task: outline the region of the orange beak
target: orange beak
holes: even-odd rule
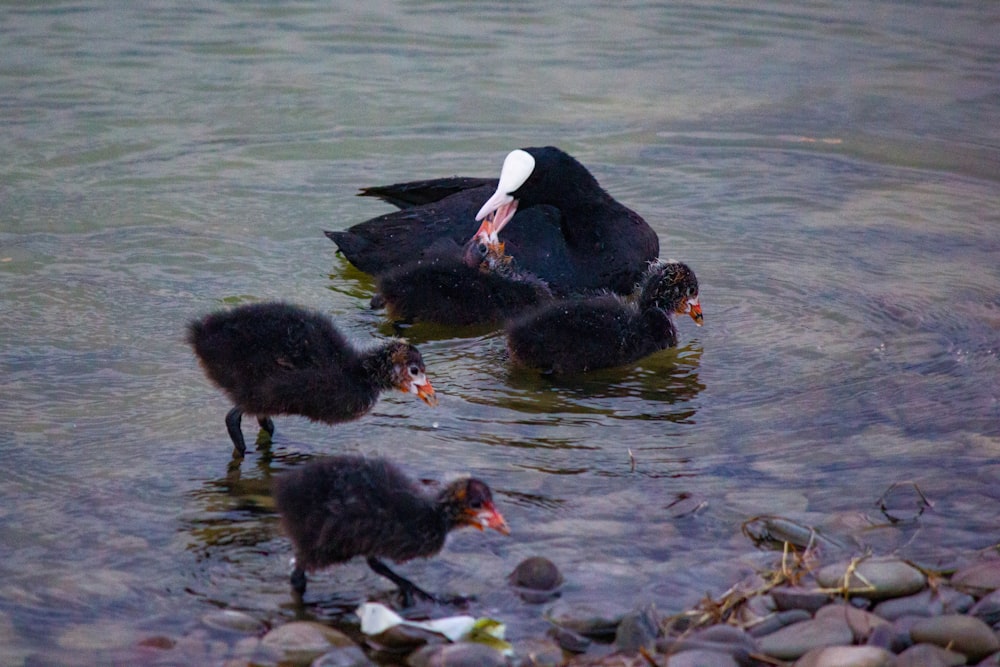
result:
[[[703,313],[699,301],[697,299],[688,302],[688,313],[695,322],[697,326],[702,326],[703,322]]]
[[[421,383],[414,382],[411,386],[411,393],[414,393],[427,404],[432,407],[436,406],[438,402],[435,392],[429,380],[425,378]]]
[[[504,535],[510,535],[510,530],[505,520],[492,503],[486,503],[483,508],[477,511],[469,511],[474,520],[470,523],[479,530],[483,530],[488,527]]]

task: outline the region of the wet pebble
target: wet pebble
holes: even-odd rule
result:
[[[804,610],[810,613],[814,613],[829,602],[830,594],[789,586],[772,588],[770,594],[773,599],[777,609],[783,611],[798,609]]]
[[[733,656],[726,653],[722,653],[704,649],[694,649],[671,655],[669,659],[669,667],[739,667],[743,663],[738,662]]]
[[[558,590],[563,581],[563,577],[557,566],[551,560],[538,556],[524,559],[508,577],[508,581],[523,600],[533,604],[547,603],[559,595]]]
[[[370,638],[371,642],[383,648],[396,652],[403,652],[430,644],[440,644],[448,641],[444,636],[431,630],[400,623]]]
[[[1000,590],[996,590],[982,598],[977,602],[968,610],[970,614],[978,618],[988,625],[995,628],[1000,624]]]
[[[936,645],[921,643],[912,646],[901,652],[897,657],[896,667],[953,667],[966,664],[966,657],[962,654],[947,650]]]
[[[518,643],[515,647],[515,654],[520,657],[516,664],[520,667],[558,667],[566,661],[561,647],[554,639],[546,638],[544,639],[529,639]]]
[[[833,646],[835,647],[818,648],[811,650],[794,663],[794,667],[891,667],[895,664],[893,655],[884,649],[868,646]]]
[[[506,659],[501,653],[482,644],[466,642],[461,643],[424,646],[408,656],[406,663],[409,667],[505,667],[507,663]]]
[[[281,652],[284,660],[291,662],[308,662],[336,648],[354,646],[353,641],[343,633],[331,627],[319,623],[307,621],[294,621],[274,628],[261,638],[261,645],[267,649],[275,649]]]
[[[851,644],[853,640],[853,633],[844,619],[827,618],[820,620],[809,620],[784,627],[773,633],[759,638],[758,642],[762,652],[770,656],[786,660],[793,660],[816,648]]]
[[[105,620],[90,624],[81,624],[69,626],[58,636],[56,641],[59,647],[75,651],[106,650],[124,647],[136,644],[140,638],[134,636],[133,631],[126,625]]]
[[[816,579],[823,588],[842,589],[846,581],[851,595],[871,599],[879,599],[890,598],[913,594],[923,589],[926,584],[926,577],[918,570],[904,561],[894,558],[871,558],[860,561],[836,563],[822,568],[816,573]]]
[[[658,622],[654,608],[649,607],[644,609],[635,610],[624,615],[616,630],[614,644],[617,650],[627,655],[637,655],[641,649],[650,650],[654,648],[658,632]]]
[[[771,634],[780,629],[786,626],[809,620],[812,616],[808,611],[796,609],[772,614],[750,627],[748,631],[753,637],[760,637]]]
[[[865,643],[877,627],[890,624],[886,620],[866,611],[843,604],[830,604],[817,611],[815,615],[816,620],[832,619],[845,621],[852,633],[855,643]]]
[[[980,660],[1000,649],[1000,641],[990,627],[977,618],[964,615],[952,614],[917,620],[910,629],[910,635],[916,643],[924,642],[938,645],[963,654],[971,660]]]
[[[874,628],[865,643],[869,645],[879,647],[894,653],[898,653],[910,646],[912,641],[909,635],[908,629],[904,630],[897,627],[895,623],[888,623]]]
[[[548,630],[548,635],[556,641],[562,649],[572,653],[585,653],[592,643],[592,641],[586,637],[569,629],[554,625]]]
[[[952,588],[941,586],[938,590],[926,589],[912,595],[885,600],[877,604],[873,610],[875,614],[888,620],[893,620],[905,616],[933,616],[948,613],[955,613],[967,611],[974,602],[974,598],[967,594],[958,591]]]
[[[951,579],[951,584],[957,588],[977,596],[982,596],[996,590],[1000,589],[1000,560],[991,560],[973,564],[962,568],[955,572]]]
[[[748,633],[737,627],[726,625],[717,625],[677,638],[665,638],[658,641],[656,647],[659,652],[669,654],[678,654],[690,651],[705,652],[728,655],[736,664],[743,664],[749,662],[751,654],[759,651],[756,641]]]
[[[265,624],[246,613],[233,610],[214,610],[202,615],[201,622],[214,629],[249,634],[259,634],[265,630]]]
[[[70,603],[87,605],[92,604],[95,598],[100,598],[106,600],[116,600],[124,598],[132,592],[132,586],[135,581],[135,576],[127,572],[110,569],[77,571],[67,573],[57,578],[47,592],[55,599]]]
[[[514,586],[543,591],[549,591],[558,587],[562,583],[563,578],[558,568],[551,560],[538,556],[524,559],[508,577],[508,581]]]
[[[620,605],[612,601],[608,601],[606,605],[595,603],[574,603],[561,600],[551,606],[546,614],[549,620],[559,626],[588,637],[596,638],[613,639],[617,628],[626,612]]]
[[[360,647],[356,646],[339,647],[321,655],[310,663],[310,667],[369,667],[375,664],[367,657]]]

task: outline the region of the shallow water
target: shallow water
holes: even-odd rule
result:
[[[850,553],[895,551],[931,566],[949,566],[997,543],[1000,463],[1000,124],[999,7],[989,3],[763,3],[649,3],[612,9],[597,3],[504,4],[411,2],[332,8],[322,3],[203,3],[200,9],[54,2],[4,6],[0,14],[0,155],[0,418],[5,472],[0,483],[0,645],[5,664],[91,664],[154,635],[205,642],[209,657],[225,657],[235,639],[199,621],[212,608],[240,609],[270,624],[296,617],[287,589],[288,545],[269,506],[267,481],[274,472],[324,453],[350,451],[392,456],[422,478],[472,471],[492,483],[514,535],[455,534],[441,557],[402,569],[425,587],[479,595],[474,611],[504,619],[513,638],[543,633],[542,608],[520,602],[502,580],[523,557],[546,554],[564,570],[567,602],[598,600],[628,608],[641,598],[672,612],[727,587],[766,560],[740,531],[744,521],[768,513],[818,527]],[[334,428],[281,417],[274,444],[231,471],[225,398],[206,382],[182,339],[187,320],[225,304],[282,297],[329,313],[359,341],[393,330],[367,308],[372,282],[336,255],[321,229],[338,229],[390,210],[383,203],[352,196],[360,186],[451,174],[492,175],[511,147],[557,144],[585,162],[609,191],[645,216],[659,233],[664,255],[690,262],[699,276],[706,326],[680,321],[681,346],[628,367],[559,381],[508,368],[499,335],[414,327],[406,334],[420,346],[442,403],[435,411],[403,395],[387,395],[369,416]],[[309,615],[330,619],[388,587],[358,562],[313,578]],[[888,527],[876,504],[893,482],[915,481],[934,506],[915,521]]]

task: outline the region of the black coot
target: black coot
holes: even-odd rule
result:
[[[543,280],[557,296],[605,289],[626,295],[640,278],[648,263],[656,258],[660,250],[656,234],[640,216],[611,197],[580,162],[556,147],[533,147],[513,151],[506,157],[499,181],[457,177],[376,187],[363,192],[405,208],[336,232],[325,232],[359,270],[378,275],[432,255],[449,254],[461,258],[463,246],[476,233],[476,221],[494,217],[497,233],[509,223],[504,234],[508,253],[516,258],[522,270]]]
[[[636,301],[628,301],[617,295],[609,294],[582,299],[560,301],[531,312],[509,323],[507,329],[508,349],[512,362],[554,373],[572,373],[629,364],[659,350],[676,345],[677,331],[673,322],[673,314],[689,314],[700,326],[703,318],[698,296],[698,283],[693,271],[685,264],[674,262],[657,262],[650,266],[639,285]]]
[[[284,303],[258,303],[213,313],[189,323],[188,338],[208,377],[231,398],[235,406],[226,416],[227,428],[238,454],[243,457],[246,448],[241,429],[242,413],[255,414],[262,428],[273,434],[272,415],[301,415],[316,421],[335,423],[355,419],[371,409],[381,391],[392,388],[415,394],[432,406],[435,402],[434,390],[426,377],[422,357],[416,348],[402,341],[392,340],[362,351],[356,350],[324,315]]]
[[[372,307],[385,307],[390,320],[408,322],[420,321],[459,326],[502,322],[529,309],[551,301],[553,297],[548,285],[536,277],[520,270],[513,258],[506,254],[504,245],[484,232],[482,240],[475,239],[468,246],[463,260],[449,256],[425,262],[419,261],[391,271],[377,278],[377,295],[372,299]]]
[[[295,564],[291,578],[292,587],[301,596],[306,590],[306,573],[360,556],[365,557],[372,570],[396,583],[408,605],[414,593],[430,599],[435,598],[388,568],[381,558],[402,562],[419,557],[429,557],[441,551],[449,531],[465,526],[480,529],[491,528],[506,535],[510,533],[505,521],[494,505],[489,487],[477,478],[463,478],[452,482],[435,494],[426,493],[394,465],[383,459],[348,456],[339,456],[319,459],[277,477],[274,482],[274,496],[283,529],[292,542],[295,553]]]

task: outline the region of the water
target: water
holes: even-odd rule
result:
[[[320,454],[347,451],[389,455],[423,478],[473,471],[493,484],[514,535],[455,534],[441,557],[402,569],[427,588],[478,594],[475,611],[506,620],[515,639],[543,633],[542,608],[524,604],[502,579],[523,557],[546,554],[564,570],[568,602],[599,600],[629,608],[641,598],[675,612],[769,561],[741,533],[742,522],[765,513],[820,527],[854,554],[869,546],[944,567],[997,544],[1000,464],[1000,239],[999,8],[989,3],[705,3],[628,5],[417,2],[331,7],[324,3],[203,3],[201,7],[49,2],[0,8],[0,155],[0,418],[4,467],[0,491],[0,651],[6,664],[83,664],[134,657],[136,643],[158,636],[178,641],[173,653],[200,662],[232,655],[237,636],[211,630],[199,619],[214,608],[239,609],[271,625],[296,617],[287,590],[288,543],[278,533],[266,487],[272,473]],[[389,395],[363,420],[333,428],[281,417],[271,456],[255,452],[234,472],[223,420],[228,404],[204,379],[182,339],[187,320],[225,304],[283,297],[329,313],[360,341],[392,331],[367,305],[372,282],[336,256],[320,230],[342,228],[390,209],[352,195],[362,186],[439,175],[492,175],[511,147],[556,143],[586,163],[609,191],[645,216],[659,233],[664,255],[689,262],[698,271],[707,324],[680,323],[682,345],[630,367],[557,382],[507,367],[500,336],[412,328],[442,400],[435,411],[403,395]],[[358,563],[313,578],[311,617],[350,624],[341,612],[388,587]],[[914,522],[889,527],[875,504],[893,482],[914,481],[934,505]]]

